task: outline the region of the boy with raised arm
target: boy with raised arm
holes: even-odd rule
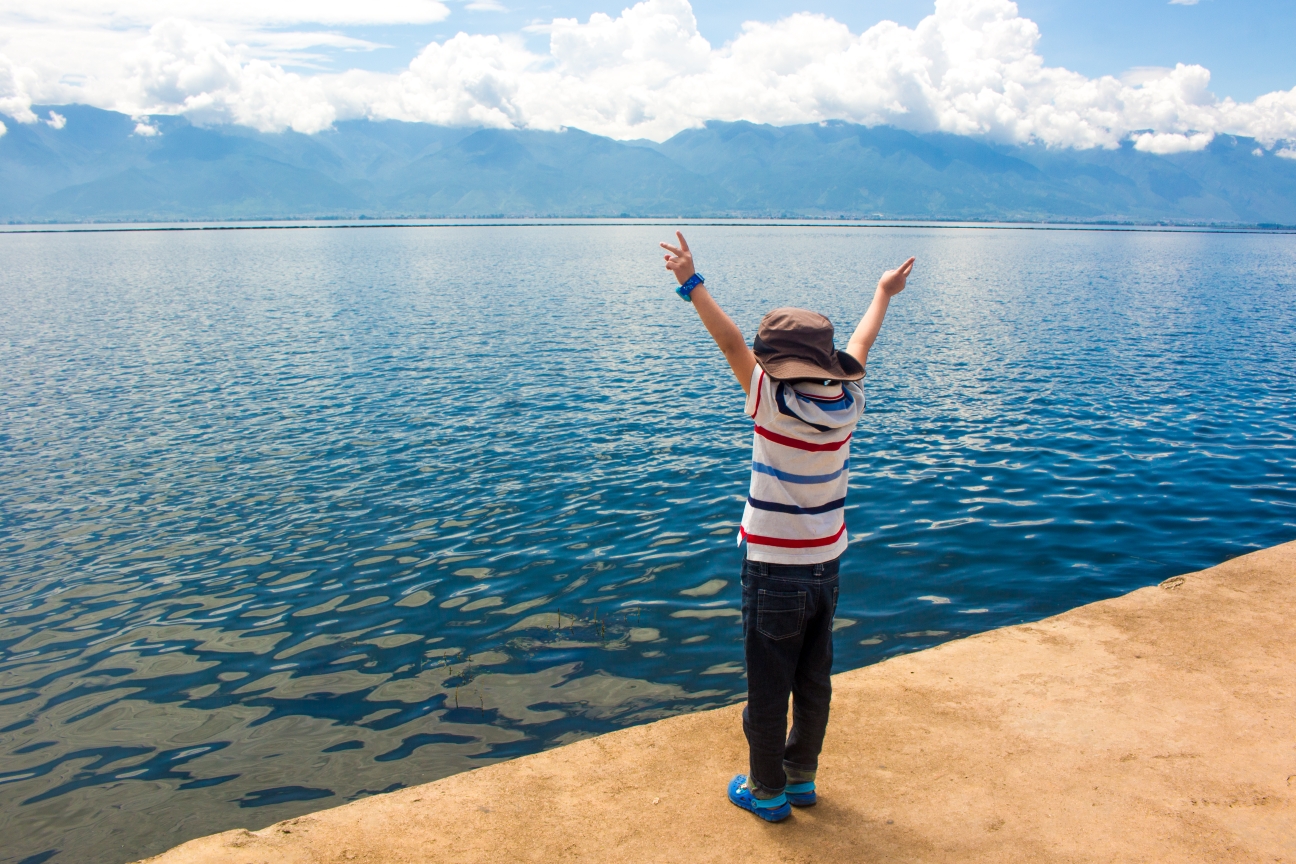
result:
[[[742,721],[749,746],[749,773],[735,776],[727,788],[730,802],[770,822],[784,820],[794,807],[816,803],[815,775],[828,719],[831,694],[832,626],[838,595],[838,562],[848,543],[843,513],[848,483],[850,438],[866,404],[862,386],[867,356],[879,332],[890,300],[903,290],[915,258],[882,275],[870,305],[843,353],[834,348],[832,323],[821,314],[798,308],[778,308],[764,316],[751,348],[734,322],[720,309],[703,284],[683,235],[676,231],[679,247],[664,243],[666,266],[678,279],[680,296],[691,302],[747,395],[745,411],[755,422],[750,490],[738,539],[748,545],[742,568],[742,618],[749,693]],[[793,726],[786,735],[788,694],[793,697]]]

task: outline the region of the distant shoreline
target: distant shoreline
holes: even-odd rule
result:
[[[657,217],[563,217],[507,218],[476,217],[371,219],[362,217],[354,219],[261,220],[138,222],[17,223],[0,227],[0,234],[82,233],[278,230],[367,228],[444,228],[489,227],[529,228],[546,227],[645,227],[650,226],[814,228],[825,227],[860,229],[911,229],[1053,231],[1134,233],[1244,234],[1296,235],[1296,225],[1235,225],[1087,222],[984,222],[960,220],[856,220],[804,218],[772,219],[755,218]]]

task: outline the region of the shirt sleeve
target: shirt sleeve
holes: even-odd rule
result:
[[[757,363],[753,370],[744,410],[746,416],[754,419],[763,401],[768,398],[768,394],[762,395],[762,390],[768,380],[763,368]]]

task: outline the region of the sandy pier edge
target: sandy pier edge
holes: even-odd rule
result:
[[[777,825],[764,824],[726,802],[723,786],[746,762],[738,706],[674,717],[293,819],[256,831],[234,830],[190,841],[148,861],[163,864],[294,862],[764,862],[1296,862],[1296,541],[1030,624],[995,630],[836,676],[832,719],[820,769],[820,803]]]

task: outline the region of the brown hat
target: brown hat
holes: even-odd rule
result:
[[[842,381],[856,381],[864,377],[864,368],[852,355],[834,350],[833,325],[824,315],[807,310],[788,307],[773,310],[765,315],[759,327],[753,346],[757,361],[772,378],[785,380],[806,379],[828,379]]]

